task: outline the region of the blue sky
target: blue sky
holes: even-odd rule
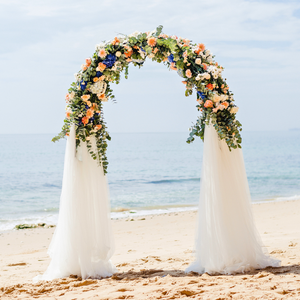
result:
[[[73,79],[73,74],[78,71],[85,59],[93,54],[95,45],[101,41],[111,39],[119,33],[129,34],[135,31],[149,31],[161,24],[166,34],[175,34],[198,43],[203,43],[216,55],[215,60],[225,68],[224,75],[235,96],[236,103],[240,108],[238,119],[242,122],[244,130],[286,130],[292,128],[300,128],[299,70],[300,66],[300,1],[294,1],[197,0],[187,1],[140,1],[130,0],[70,1],[64,0],[40,1],[0,0],[0,13],[1,39],[0,58],[1,104],[0,133],[58,133],[63,123],[65,103],[64,97]],[[106,103],[104,109],[105,116],[110,132],[186,132],[197,116],[195,96],[184,97],[185,88],[176,72],[167,70],[165,66],[149,61],[140,69],[132,66],[129,71],[129,80],[122,79],[120,84],[114,88],[118,104]]]

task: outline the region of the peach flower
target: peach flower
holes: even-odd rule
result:
[[[86,104],[90,107],[91,106],[91,102],[90,101],[86,101]]]
[[[91,65],[91,58],[88,58],[84,61],[86,61],[86,65],[89,66]]]
[[[66,132],[66,136],[69,136],[69,132]]]
[[[66,102],[69,102],[70,96],[68,92],[65,97]]]
[[[205,49],[205,45],[202,43],[197,45],[199,50],[202,51],[206,50]]]
[[[187,83],[187,81],[182,81],[182,83],[186,85]]]
[[[116,36],[112,42],[112,45],[115,45],[120,43],[120,41]]]
[[[157,48],[158,47],[154,48],[153,53],[155,54],[160,50]]]
[[[187,69],[185,73],[185,75],[189,78],[193,77],[192,76],[192,73],[190,69]]]
[[[99,81],[99,77],[94,77],[93,80],[93,82],[95,82]]]
[[[82,64],[81,67],[82,71],[88,70],[86,69],[88,68],[86,64]]]
[[[223,105],[225,108],[226,110],[228,108],[229,104],[227,101],[224,102],[220,104]]]
[[[101,94],[97,94],[98,99],[101,100],[105,99],[105,94],[103,93]]]
[[[88,123],[89,119],[90,118],[84,117],[83,116],[82,120],[81,120],[84,125],[86,125]]]
[[[66,118],[70,119],[71,113],[72,112],[68,111],[66,113]]]
[[[80,97],[82,98],[81,99],[86,102],[87,101],[90,99],[90,95],[84,95]]]
[[[156,38],[154,37],[150,37],[152,38],[149,38],[147,42],[149,46],[154,47],[156,44]]]
[[[106,49],[100,49],[99,53],[98,54],[99,57],[101,58],[105,58],[107,54],[105,50]]]
[[[97,70],[98,68],[100,72],[102,72],[106,69],[106,65],[101,62],[98,64],[98,66]]]
[[[206,100],[205,105],[204,103],[204,107],[208,108],[212,108],[213,106],[213,102],[210,100]]]
[[[97,125],[94,127],[98,130],[99,130],[103,127],[102,126],[101,124]]]
[[[205,63],[203,63],[202,66],[204,69],[205,70],[207,70],[207,64]]]
[[[177,69],[174,62],[172,64],[171,62],[170,69],[173,70],[177,70]]]
[[[88,109],[86,113],[86,117],[89,118],[93,117],[94,113],[92,109]]]

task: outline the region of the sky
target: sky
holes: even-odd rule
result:
[[[225,68],[224,75],[235,98],[236,105],[240,107],[237,117],[243,125],[243,130],[251,131],[276,130],[287,130],[300,127],[299,69],[300,65],[300,0],[291,1],[214,0],[207,1],[199,0],[184,1],[172,0],[165,1],[159,0],[146,1],[126,0],[87,0],[83,1],[71,0],[26,0],[0,0],[0,67],[1,105],[0,134],[58,133],[63,123],[65,112],[65,95],[86,57],[91,57],[95,49],[95,45],[102,41],[112,39],[120,33],[129,34],[137,30],[144,32],[154,30],[159,24],[164,26],[163,32],[169,35],[177,35],[205,45],[215,56],[215,60]],[[122,78],[121,84],[112,86],[118,103],[105,103],[103,109],[109,132],[185,132],[198,117],[195,94],[189,97],[184,96],[185,88],[176,72],[170,71],[164,65],[148,60],[141,69],[133,66],[129,67],[129,79]]]

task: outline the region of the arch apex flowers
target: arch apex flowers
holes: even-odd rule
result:
[[[203,140],[205,127],[210,122],[216,129],[220,139],[224,139],[230,149],[240,147],[241,141],[240,131],[242,125],[235,119],[238,109],[234,103],[233,95],[222,75],[223,68],[218,65],[209,49],[202,43],[195,44],[188,39],[162,33],[162,26],[158,26],[156,30],[143,33],[137,31],[127,36],[116,36],[112,41],[102,42],[96,46],[96,50],[91,58],[86,58],[75,78],[65,98],[67,105],[67,111],[61,133],[52,140],[56,141],[67,135],[71,126],[75,126],[76,132],[76,148],[84,141],[91,146],[91,136],[97,140],[97,150],[88,147],[91,156],[103,166],[104,173],[106,173],[108,164],[106,155],[107,143],[110,138],[103,115],[103,103],[109,100],[115,101],[111,83],[119,84],[121,72],[125,72],[125,78],[128,77],[128,65],[142,66],[147,58],[166,65],[170,70],[175,71],[184,79],[185,88],[185,95],[190,96],[195,90],[197,97],[197,109],[201,114],[197,121],[192,127],[187,142],[191,143],[197,135]]]

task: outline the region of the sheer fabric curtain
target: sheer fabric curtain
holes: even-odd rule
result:
[[[217,132],[211,124],[205,128],[204,149],[199,208],[197,232],[195,250],[195,261],[187,268],[186,272],[192,271],[200,273],[206,272],[210,274],[230,274],[247,271],[247,270],[264,268],[268,266],[280,266],[280,261],[269,256],[263,245],[254,223],[251,208],[251,201],[244,163],[243,155],[241,149],[234,149],[230,152],[225,141],[219,140]]]
[[[114,251],[114,244],[111,226],[109,197],[107,179],[103,172],[102,167],[99,167],[96,161],[91,158],[85,143],[81,147],[76,158],[75,141],[75,130],[72,126],[67,142],[65,157],[63,181],[59,213],[58,224],[48,250],[51,260],[50,264],[44,274],[35,278],[35,280],[51,280],[57,278],[67,277],[72,274],[80,276],[83,278],[97,278],[110,276],[117,271],[110,259]],[[95,146],[95,139],[93,143]]]

